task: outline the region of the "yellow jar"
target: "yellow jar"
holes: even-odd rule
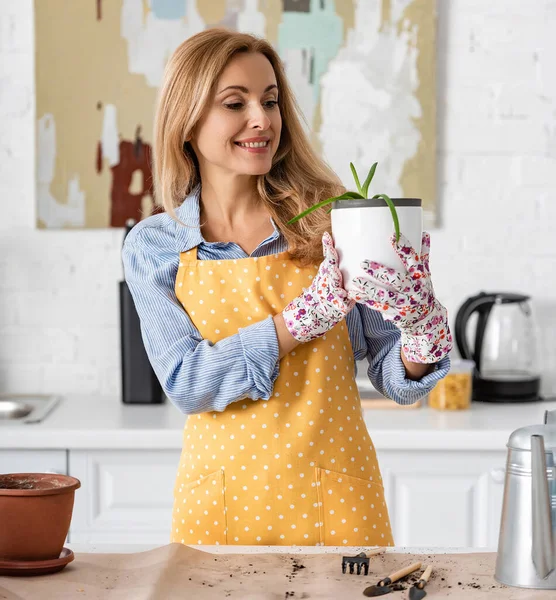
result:
[[[449,373],[444,378],[439,381],[430,393],[428,399],[428,405],[432,408],[439,410],[462,410],[470,408],[472,393],[472,378],[474,362],[469,360],[453,360]]]

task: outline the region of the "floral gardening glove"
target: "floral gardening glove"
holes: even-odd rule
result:
[[[429,267],[430,237],[427,232],[423,232],[420,256],[412,247],[408,240],[401,234],[397,244],[394,234],[391,238],[391,243],[398,256],[406,268],[407,272],[400,272],[376,262],[367,260],[362,262],[361,266],[368,276],[356,277],[353,281],[353,289],[348,295],[357,302],[365,304],[372,309],[380,312],[386,321],[390,321],[401,330],[401,339],[403,352],[409,361],[417,363],[435,363],[448,354],[452,348],[452,336],[449,328],[446,308],[435,298]]]
[[[287,328],[295,339],[301,342],[307,342],[324,334],[344,318],[355,304],[354,300],[348,298],[348,294],[343,287],[343,279],[338,266],[338,256],[329,232],[325,232],[322,239],[324,259],[309,288],[304,288],[302,293],[285,307],[282,314]]]

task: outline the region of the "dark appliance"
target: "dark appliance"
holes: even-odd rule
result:
[[[142,339],[140,321],[129,289],[125,280],[119,282],[121,349],[122,398],[124,404],[160,404],[166,400],[160,384],[151,366]],[[126,223],[124,239],[137,221],[130,218]]]

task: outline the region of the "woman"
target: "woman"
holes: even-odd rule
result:
[[[419,274],[418,289],[410,276],[381,269],[375,262],[367,264],[368,277],[359,279],[352,298],[344,290],[326,211],[317,211],[290,227],[286,223],[304,208],[344,190],[336,177],[313,152],[301,125],[279,56],[265,40],[220,29],[208,29],[188,39],[175,52],[168,63],[156,113],[154,155],[156,193],[167,213],[146,218],[127,235],[123,253],[126,276],[140,316],[147,353],[168,397],[188,418],[184,429],[183,448],[176,479],[171,541],[189,544],[338,545],[393,545],[393,541],[378,463],[363,419],[355,378],[355,361],[368,357],[370,379],[382,393],[404,405],[426,394],[447,371],[450,340],[445,311],[432,292],[426,257],[419,258],[407,244],[399,249],[410,270]],[[386,306],[379,282],[387,278],[398,288],[397,305]]]

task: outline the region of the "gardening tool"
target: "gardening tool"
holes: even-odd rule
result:
[[[421,568],[421,562],[416,562],[391,574],[391,575],[381,580],[375,585],[366,588],[363,592],[364,596],[371,597],[388,594],[396,589],[390,584],[392,584],[406,576]]]
[[[370,557],[378,555],[384,552],[384,548],[378,548],[367,553],[363,552],[353,557],[345,556],[342,557],[342,573],[346,574],[346,568],[349,564],[349,571],[352,575],[354,572],[354,566],[357,565],[357,575],[361,574],[362,567],[364,571],[364,575],[368,575]]]
[[[421,600],[426,594],[424,588],[428,581],[432,571],[432,565],[428,565],[426,569],[422,575],[419,581],[414,584],[411,588],[409,594],[409,600]]]

